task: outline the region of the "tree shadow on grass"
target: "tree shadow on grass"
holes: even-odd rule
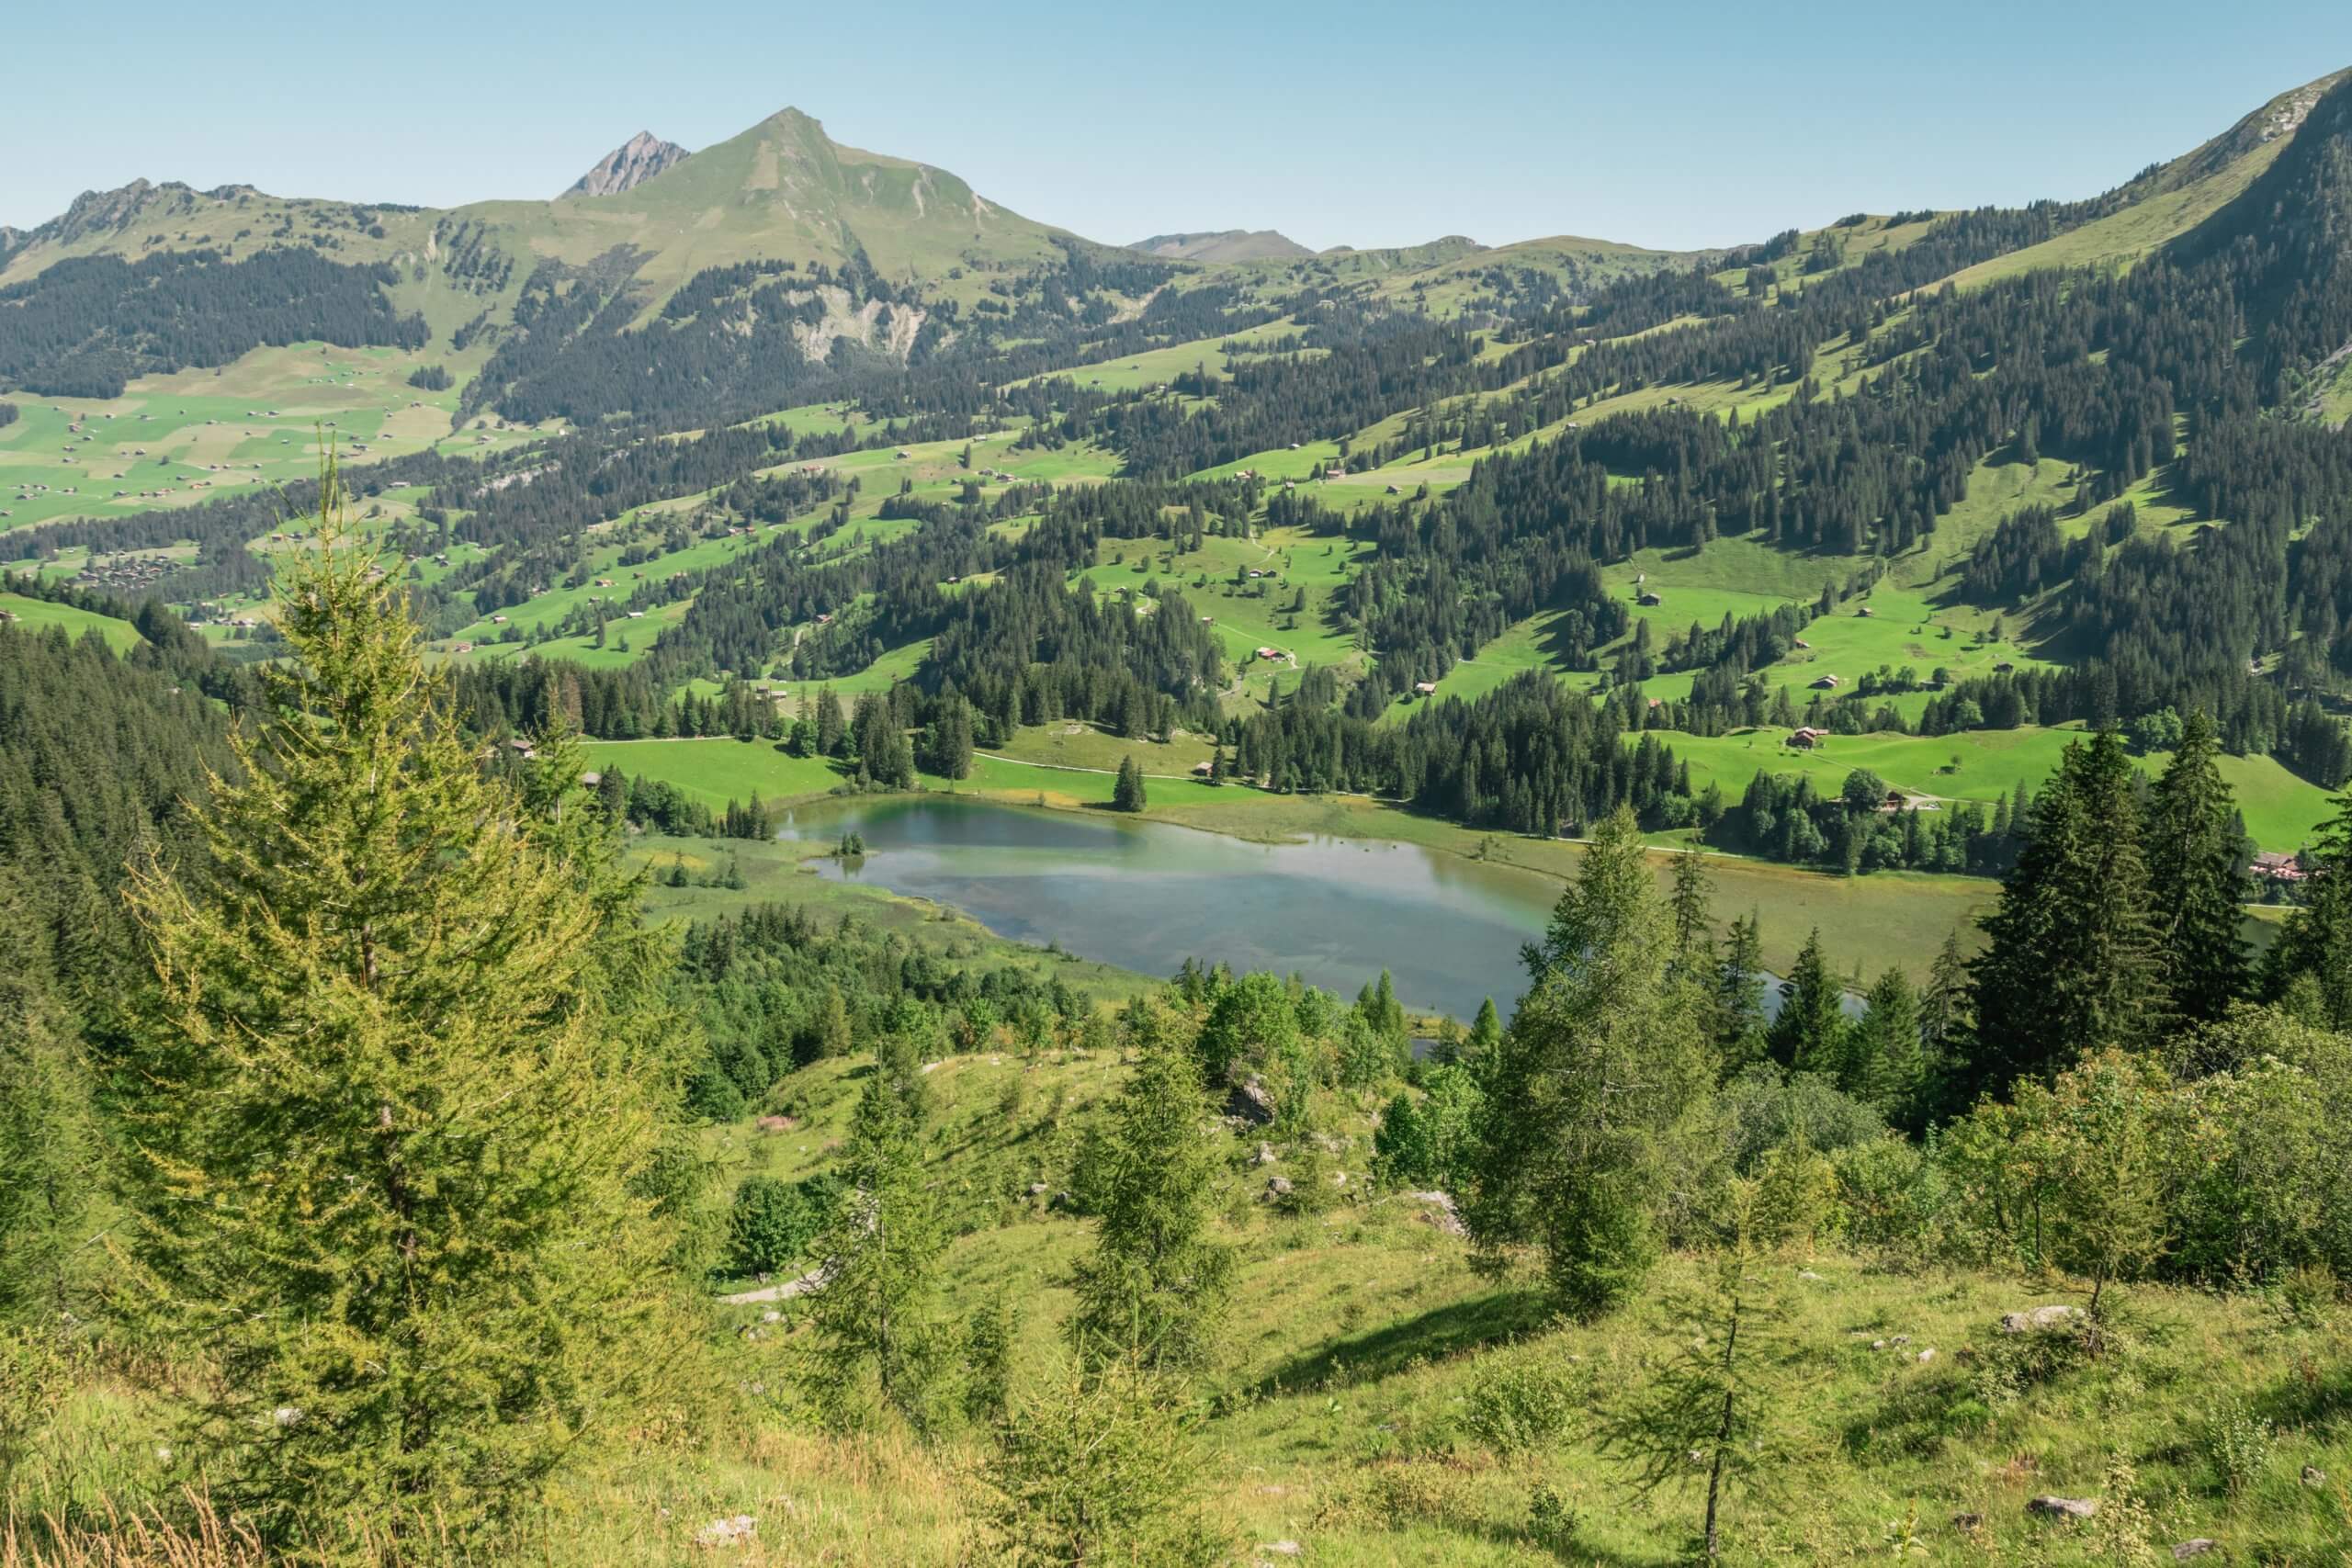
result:
[[[1349,1387],[1380,1381],[1401,1371],[1410,1359],[1440,1360],[1538,1328],[1552,1315],[1549,1304],[1538,1292],[1504,1291],[1442,1306],[1354,1337],[1334,1340],[1288,1359],[1256,1383],[1250,1392],[1262,1398],[1310,1389]]]

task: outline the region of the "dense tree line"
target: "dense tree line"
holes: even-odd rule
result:
[[[389,265],[334,264],[311,250],[268,249],[234,262],[211,250],[156,253],[133,262],[104,254],[65,258],[24,281],[0,289],[0,382],[46,395],[119,398],[128,379],[197,366],[222,366],[256,347],[319,339],[342,346],[422,347],[430,333],[422,318],[397,314],[383,290],[396,279]]]

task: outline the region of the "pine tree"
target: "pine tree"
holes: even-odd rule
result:
[[[1133,1076],[1110,1111],[1108,1124],[1093,1156],[1100,1181],[1095,1247],[1072,1270],[1077,1306],[1069,1325],[1069,1337],[1084,1365],[1093,1369],[1111,1363],[1173,1371],[1197,1370],[1214,1359],[1218,1320],[1233,1274],[1232,1252],[1209,1235],[1219,1169],[1214,1112],[1194,1053],[1164,1009],[1147,998],[1129,1010],[1125,1021],[1128,1046],[1138,1056]]]
[[[212,1495],[280,1534],[364,1512],[394,1532],[413,1517],[460,1538],[496,1521],[604,1425],[662,1405],[695,1340],[673,1267],[678,1219],[644,1189],[665,1147],[675,1040],[659,997],[674,950],[639,927],[637,882],[618,875],[611,824],[566,780],[567,813],[489,778],[439,710],[445,682],[424,666],[398,578],[374,579],[328,472],[315,542],[280,586],[277,614],[292,659],[270,678],[266,723],[237,739],[242,783],[213,778],[188,875],[141,864],[130,888],[156,975],[130,1053],[129,1249],[159,1327],[207,1349],[219,1376],[187,1385],[182,1414],[214,1460]]]
[[[1706,1039],[1702,993],[1668,974],[1669,933],[1632,811],[1622,807],[1599,824],[1577,881],[1561,897],[1544,941],[1523,954],[1535,982],[1497,1049],[1464,1216],[1483,1252],[1532,1243],[1543,1250],[1553,1294],[1566,1311],[1589,1317],[1614,1306],[1640,1283],[1656,1254],[1659,1224],[1687,1118],[1703,1101],[1713,1082],[1713,1054]]]
[[[922,1429],[930,1427],[941,1346],[936,1314],[936,1261],[944,1242],[933,1197],[925,1183],[916,1126],[889,1076],[878,1070],[866,1078],[854,1111],[839,1175],[845,1189],[838,1207],[812,1249],[819,1259],[820,1288],[813,1293],[810,1321],[819,1344],[810,1377],[810,1394],[838,1424],[854,1425],[865,1418],[870,1399],[898,1411]]]
[[[2240,931],[2244,897],[2243,840],[2235,826],[2235,802],[2215,762],[2220,750],[2211,719],[2199,709],[2190,711],[2171,761],[2150,795],[2146,824],[2147,880],[2162,985],[2172,1014],[2185,1021],[2215,1021],[2247,987],[2247,960]]]
[[[1975,1037],[1972,1056],[1960,1069],[1962,1092],[2000,1091],[2024,1075],[2047,1078],[2086,1052],[2108,1044],[2134,1046],[2154,1035],[2163,1010],[2157,950],[2152,935],[2133,769],[2114,729],[2067,746],[2060,766],[2033,805],[2027,844],[2004,886],[1997,908],[1982,920],[1989,946],[1973,966]]]
[[[1134,813],[1144,811],[1147,802],[1144,775],[1132,754],[1124,755],[1117,773],[1112,803],[1113,809],[1124,812]]]
[[[1818,1073],[1835,1079],[1844,1074],[1848,1025],[1843,1010],[1844,989],[1827,964],[1817,928],[1813,928],[1781,986],[1781,1007],[1767,1036],[1771,1056],[1788,1070]]]

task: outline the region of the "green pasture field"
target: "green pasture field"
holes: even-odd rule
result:
[[[6,629],[38,632],[59,626],[76,638],[95,630],[118,653],[126,651],[142,642],[138,630],[129,622],[72,606],[13,593],[0,593],[0,611],[9,615]]]
[[[546,433],[486,416],[454,434],[451,427],[463,377],[448,390],[431,394],[406,385],[409,374],[425,364],[457,366],[446,352],[339,347],[313,343],[254,350],[219,370],[193,368],[133,382],[119,398],[101,400],[12,394],[21,414],[0,436],[0,529],[68,517],[119,515],[312,478],[329,450],[349,468],[441,445],[456,455],[495,451]]]

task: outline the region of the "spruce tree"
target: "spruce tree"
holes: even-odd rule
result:
[[[1746,919],[1732,921],[1714,987],[1715,1036],[1720,1059],[1719,1075],[1726,1079],[1767,1054],[1766,1022],[1763,1006],[1765,979],[1758,913],[1752,910]]]
[[[1844,988],[1828,967],[1817,928],[1813,928],[1781,987],[1781,1006],[1767,1034],[1771,1057],[1788,1070],[1817,1073],[1834,1079],[1843,1076],[1849,1027],[1843,1010]]]
[[[2190,712],[2171,761],[2150,794],[2146,823],[2147,881],[2162,986],[2173,1015],[2186,1021],[2217,1020],[2247,987],[2247,959],[2241,933],[2244,842],[2235,824],[2235,803],[2215,763],[2220,749],[2211,719],[2198,708]]]
[[[1905,1121],[1920,1090],[1920,1013],[1917,991],[1900,967],[1889,966],[1868,992],[1866,1013],[1850,1028],[1849,1049],[1838,1086],[1848,1095],[1877,1109],[1893,1120]]]
[[[1113,1363],[1172,1371],[1199,1370],[1214,1359],[1218,1321],[1233,1274],[1232,1252],[1210,1235],[1219,1163],[1215,1115],[1193,1050],[1163,1008],[1147,998],[1129,1010],[1125,1021],[1127,1043],[1138,1057],[1133,1075],[1113,1106],[1102,1139],[1092,1153],[1100,1214],[1093,1250],[1072,1269],[1077,1308],[1069,1323],[1069,1337],[1083,1364],[1092,1369]]]
[[[440,706],[445,682],[424,665],[398,578],[375,579],[328,472],[315,540],[278,589],[277,617],[291,658],[270,676],[266,721],[236,739],[242,781],[214,780],[195,818],[202,840],[183,877],[152,862],[135,868],[130,892],[155,974],[127,1061],[129,1252],[158,1327],[206,1357],[215,1375],[179,1385],[189,1439],[212,1456],[212,1495],[281,1535],[362,1514],[394,1533],[413,1518],[461,1539],[497,1521],[597,1431],[665,1404],[695,1340],[673,1266],[677,1219],[646,1187],[664,1150],[676,1065],[659,996],[673,950],[642,931],[607,818],[566,780],[567,813],[488,777]]]
[[[1711,902],[1712,888],[1701,854],[1691,850],[1675,857],[1669,905],[1674,964],[1679,975],[1706,983],[1714,974],[1715,953]]]
[[[1958,1085],[1964,1093],[2000,1092],[2022,1076],[2048,1078],[2086,1052],[2106,1045],[2138,1046],[2159,1029],[2163,1009],[2162,976],[2149,919],[2149,896],[2132,768],[2118,732],[2109,728],[2086,743],[2073,742],[2030,812],[2029,838],[1992,913],[1981,920],[1989,946],[1973,966],[1975,1039],[1970,1059],[1959,1066]]]
[[[1670,923],[1655,890],[1634,817],[1623,807],[1599,824],[1576,883],[1561,897],[1544,941],[1524,953],[1534,983],[1494,1055],[1464,1213],[1475,1241],[1487,1257],[1527,1244],[1542,1250],[1553,1294],[1566,1311],[1589,1317],[1618,1304],[1644,1278],[1657,1252],[1662,1213],[1675,1189],[1679,1139],[1713,1083],[1714,1054],[1706,1036],[1703,992],[1668,973]]]
[[[2290,913],[2264,964],[2264,992],[2274,1000],[2286,998],[2291,989],[2307,994],[2317,1002],[2320,1021],[2335,1030],[2352,1029],[2352,790],[2339,799],[2336,814],[2322,830],[2308,858],[2312,874],[2304,886],[2303,902]]]
[[[1147,803],[1144,775],[1132,754],[1123,756],[1115,779],[1112,806],[1114,810],[1131,813],[1142,812]]]

